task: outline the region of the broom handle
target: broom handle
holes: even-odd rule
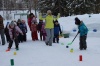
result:
[[[79,31],[74,38],[72,42],[73,44],[73,42],[79,33]]]

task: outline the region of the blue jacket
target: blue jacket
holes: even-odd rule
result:
[[[88,29],[83,22],[78,26],[78,28],[80,33],[80,37],[81,36],[87,35],[88,31]]]
[[[59,23],[58,25],[54,24],[54,34],[55,34],[59,35],[59,31],[61,34],[61,29]]]
[[[24,24],[20,23],[19,26],[19,27],[22,31],[23,33],[27,33],[27,26]]]

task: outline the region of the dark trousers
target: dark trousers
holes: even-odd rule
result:
[[[54,34],[53,42],[55,43],[55,39],[58,44],[59,42],[59,34]]]
[[[6,37],[6,41],[9,42],[10,42],[10,36],[9,35],[5,35]]]
[[[14,40],[16,48],[20,48],[18,47],[19,43],[17,38],[15,39]],[[13,40],[10,39],[9,45],[8,48],[10,48],[10,50],[13,44]]]
[[[19,34],[18,37],[18,41],[19,43],[27,40],[26,37],[26,33],[23,33],[23,35]]]
[[[87,40],[87,35],[83,35],[85,36],[80,36],[80,41],[79,45],[80,45],[79,49],[86,49],[87,47],[86,38]]]
[[[42,40],[45,41],[46,35],[46,33],[40,32],[40,38],[41,42]]]
[[[40,39],[42,42],[42,35],[43,37],[41,30],[40,32]]]
[[[43,33],[43,41],[45,41],[46,37],[46,33]]]
[[[23,36],[23,41],[26,41],[27,40],[26,33],[24,33]]]
[[[23,34],[22,36],[19,32],[18,39],[19,44],[21,42],[23,42]]]

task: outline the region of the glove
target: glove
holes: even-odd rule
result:
[[[80,33],[80,31],[77,32]]]
[[[27,33],[27,32],[28,31],[24,32]]]
[[[62,32],[59,33],[62,34]]]

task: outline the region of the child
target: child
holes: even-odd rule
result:
[[[9,22],[7,22],[4,32],[5,32],[6,39],[9,44],[10,39],[9,41],[10,38],[9,33],[9,29],[7,27],[9,24]]]
[[[57,42],[58,44],[59,42],[59,31],[61,35],[61,32],[62,34],[60,26],[57,19],[56,21],[55,19],[54,24],[54,34],[53,43],[55,43]],[[56,42],[55,42],[55,38],[56,40]]]
[[[31,13],[30,14],[29,13],[28,24],[31,32],[31,24],[34,18],[35,18],[36,21],[36,18],[34,14],[32,13]]]
[[[21,19],[18,19],[17,21],[17,25],[21,30]],[[22,39],[22,35],[19,33],[18,37],[18,41],[19,43],[23,41]]]
[[[85,51],[87,49],[87,45],[86,41],[87,37],[88,29],[82,21],[80,21],[76,16],[75,20],[75,24],[78,25],[78,29],[79,29],[78,33],[80,33],[80,41],[79,45],[80,45],[79,49],[82,50],[84,49]]]
[[[31,34],[32,38],[33,41],[38,40],[37,29],[37,22],[32,22],[31,24],[31,28],[32,36]]]
[[[40,39],[42,42],[42,33],[41,29],[43,21],[44,20],[39,19],[38,28],[38,32],[40,35]]]
[[[26,20],[22,20],[22,24],[23,28],[22,26],[23,37],[23,41],[24,41],[28,40],[26,39],[27,27],[25,21]]]
[[[22,31],[20,29],[15,23],[15,22],[12,21],[8,26],[10,38],[10,40],[8,48],[6,51],[10,51],[11,48],[13,43],[13,39],[15,42],[16,50],[19,50],[18,44],[19,46],[18,38],[18,34],[21,33],[23,35]]]
[[[24,20],[23,19],[19,25],[19,27],[23,33],[23,35],[19,34],[19,36],[18,36],[20,40],[18,41],[21,42],[26,41],[26,38],[27,28]]]
[[[41,29],[42,36],[40,37],[42,38],[43,35],[43,41],[45,41],[46,35],[45,27],[45,23],[43,21]]]

